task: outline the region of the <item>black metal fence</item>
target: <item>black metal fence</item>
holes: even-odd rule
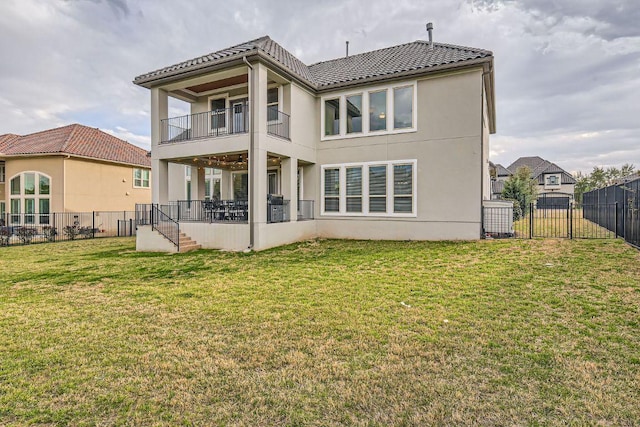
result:
[[[580,239],[600,239],[615,238],[619,236],[619,230],[614,226],[618,221],[618,212],[616,204],[603,204],[599,205],[581,204],[570,204],[566,206],[558,204],[541,203],[540,207],[536,204],[532,203],[521,212],[508,207],[483,207],[483,237],[496,238],[557,238]],[[602,223],[613,224],[610,229],[593,220],[596,215]]]
[[[0,246],[4,246],[37,243],[54,242],[79,239],[113,237],[132,236],[136,234],[135,211],[94,211],[92,212],[68,212],[32,215],[34,214],[16,214],[6,213],[0,216]]]
[[[585,212],[585,217],[605,228],[609,230],[613,230],[633,246],[640,248],[640,178],[621,184],[611,186],[591,191],[583,194],[583,201],[594,206],[609,205],[614,204],[616,207],[616,215],[614,219],[603,215],[599,209],[595,209]]]

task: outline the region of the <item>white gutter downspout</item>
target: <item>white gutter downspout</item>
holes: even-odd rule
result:
[[[250,120],[249,128],[250,136],[250,142],[248,158],[249,167],[253,168],[254,135],[253,128],[255,119],[254,108],[255,103],[253,99],[253,95],[255,91],[253,87],[252,77],[253,67],[248,61],[245,56],[242,57],[243,61],[248,67],[249,77],[248,77],[250,93],[249,94]],[[255,208],[250,200],[248,208],[249,208],[249,250],[253,249],[254,245],[254,220]],[[253,173],[249,173],[249,189],[250,199],[253,195],[255,190]]]
[[[484,219],[484,170],[485,166],[484,157],[484,147],[485,143],[484,136],[484,119],[485,85],[485,75],[489,75],[491,71],[485,72],[483,71],[481,78],[481,106],[480,129],[481,151],[481,167],[480,174],[481,174],[480,183],[480,238],[483,239]],[[489,177],[488,185],[491,187],[491,178]],[[487,104],[487,113],[489,113],[489,107]],[[490,126],[488,122],[486,126]]]

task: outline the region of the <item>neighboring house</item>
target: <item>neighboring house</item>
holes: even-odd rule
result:
[[[517,171],[520,167],[527,167],[531,172],[531,178],[538,182],[538,207],[544,207],[553,198],[553,205],[563,206],[573,199],[575,186],[576,182],[572,175],[554,163],[548,161],[536,156],[521,157],[506,168],[499,164],[495,164],[496,170],[496,177],[492,185],[492,198],[499,198],[504,186],[504,182]]]
[[[22,136],[14,135],[0,135],[0,214],[10,213],[15,215],[15,222],[20,222],[19,214],[29,216],[29,222],[36,224],[48,223],[48,214],[54,212],[121,211],[134,209],[136,203],[147,203],[151,200],[150,177],[150,161],[147,151],[94,128],[75,124]]]
[[[135,77],[134,83],[151,90],[151,113],[153,200],[168,217],[179,222],[179,229],[205,248],[262,249],[313,237],[367,239],[424,240],[481,238],[481,204],[491,196],[488,155],[490,133],[495,133],[495,105],[493,55],[488,50],[420,41],[306,65],[267,36]],[[172,250],[172,245],[147,226],[138,229],[138,250]],[[205,201],[207,171],[216,168],[220,196],[211,203],[180,204],[179,200]],[[191,114],[181,117],[168,117],[168,96],[191,104]],[[190,167],[189,197],[185,197],[185,167]]]

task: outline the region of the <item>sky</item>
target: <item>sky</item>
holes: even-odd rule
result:
[[[307,64],[343,56],[347,39],[353,54],[427,38],[425,23],[434,22],[434,41],[492,50],[495,57],[497,133],[490,138],[491,160],[507,166],[521,156],[540,156],[570,171],[590,172],[594,166],[618,166],[629,162],[640,168],[640,5],[639,0],[417,0],[363,0],[269,1],[247,0],[0,0],[0,134],[13,133],[22,135],[73,123],[96,127],[148,150],[150,143],[150,92],[131,83],[135,76],[265,35],[269,36]],[[183,103],[171,102],[169,116],[188,114]]]

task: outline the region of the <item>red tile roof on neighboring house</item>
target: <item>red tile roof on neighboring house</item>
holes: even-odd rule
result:
[[[11,134],[6,134],[4,135],[0,135],[0,155],[1,155],[11,142],[17,138],[19,138],[19,135]]]
[[[147,155],[147,151],[102,131],[98,129],[76,124],[66,126],[22,136],[8,134],[0,136],[0,155],[11,156],[46,154],[66,154],[106,161],[150,167],[150,159]]]

